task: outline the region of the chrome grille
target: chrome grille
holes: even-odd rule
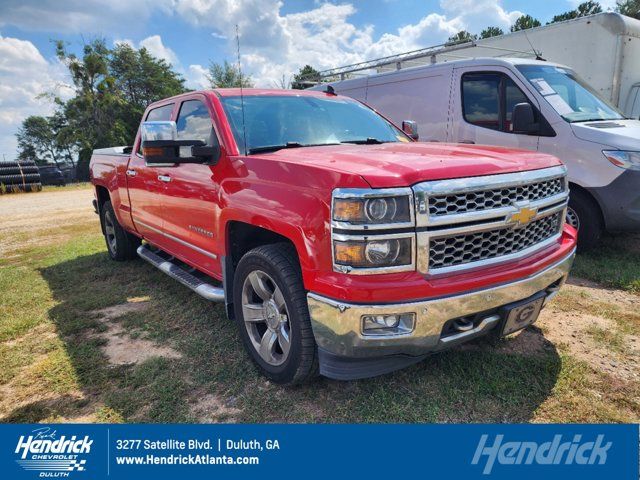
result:
[[[439,274],[479,267],[521,258],[556,242],[560,236],[568,200],[568,192],[565,167],[557,166],[538,170],[497,175],[431,181],[418,184],[413,187],[416,206],[417,246],[417,269],[424,274]]]
[[[549,197],[561,193],[564,189],[564,179],[560,177],[544,181],[523,185],[513,186],[502,188],[433,196],[429,197],[429,214],[435,216],[456,214],[508,206],[520,201],[533,201]]]
[[[521,228],[510,227],[468,234],[457,235],[439,238],[432,238],[429,247],[429,269],[435,269],[460,265],[517,253],[527,249],[554,236],[559,230],[562,218],[562,211],[534,221]]]

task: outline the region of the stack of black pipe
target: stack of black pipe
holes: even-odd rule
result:
[[[40,175],[37,165],[32,161],[0,161],[0,193],[25,192],[32,192],[41,191],[42,187]]]

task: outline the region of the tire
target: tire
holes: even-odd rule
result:
[[[233,284],[233,292],[235,316],[244,345],[253,361],[264,376],[278,384],[295,384],[302,383],[316,376],[318,370],[317,349],[312,330],[306,297],[299,265],[294,248],[287,243],[259,246],[245,254],[240,261],[235,272]],[[245,314],[254,320],[245,322]],[[263,342],[265,346],[262,355],[260,346]],[[254,288],[254,284],[260,285],[258,289]]]
[[[570,195],[569,205],[567,213],[567,223],[578,229],[578,251],[582,252],[587,251],[595,247],[598,243],[602,235],[604,228],[603,221],[600,209],[596,202],[590,196],[581,190],[573,189]]]
[[[137,258],[137,249],[141,243],[139,238],[125,231],[118,222],[113,209],[111,202],[107,200],[100,209],[100,214],[102,230],[104,235],[108,253],[111,258],[116,261],[125,261]]]

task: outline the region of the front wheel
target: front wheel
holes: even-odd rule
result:
[[[599,207],[595,201],[587,194],[579,190],[573,190],[570,195],[569,206],[568,206],[566,219],[567,223],[578,230],[578,251],[586,251],[595,247],[599,241],[603,231],[603,222]]]
[[[298,261],[293,248],[286,244],[275,244],[255,248],[243,256],[239,263],[234,276],[233,292],[235,315],[243,342],[252,359],[262,373],[276,383],[293,384],[304,382],[315,375],[317,370],[317,353]]]

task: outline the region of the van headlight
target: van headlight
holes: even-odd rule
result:
[[[391,189],[337,189],[333,192],[331,215],[333,265],[336,271],[355,274],[385,273],[415,270],[415,224],[413,194],[411,188],[393,188]]]
[[[617,167],[633,170],[640,170],[640,151],[630,151],[610,150],[606,150],[602,152],[608,160]]]

